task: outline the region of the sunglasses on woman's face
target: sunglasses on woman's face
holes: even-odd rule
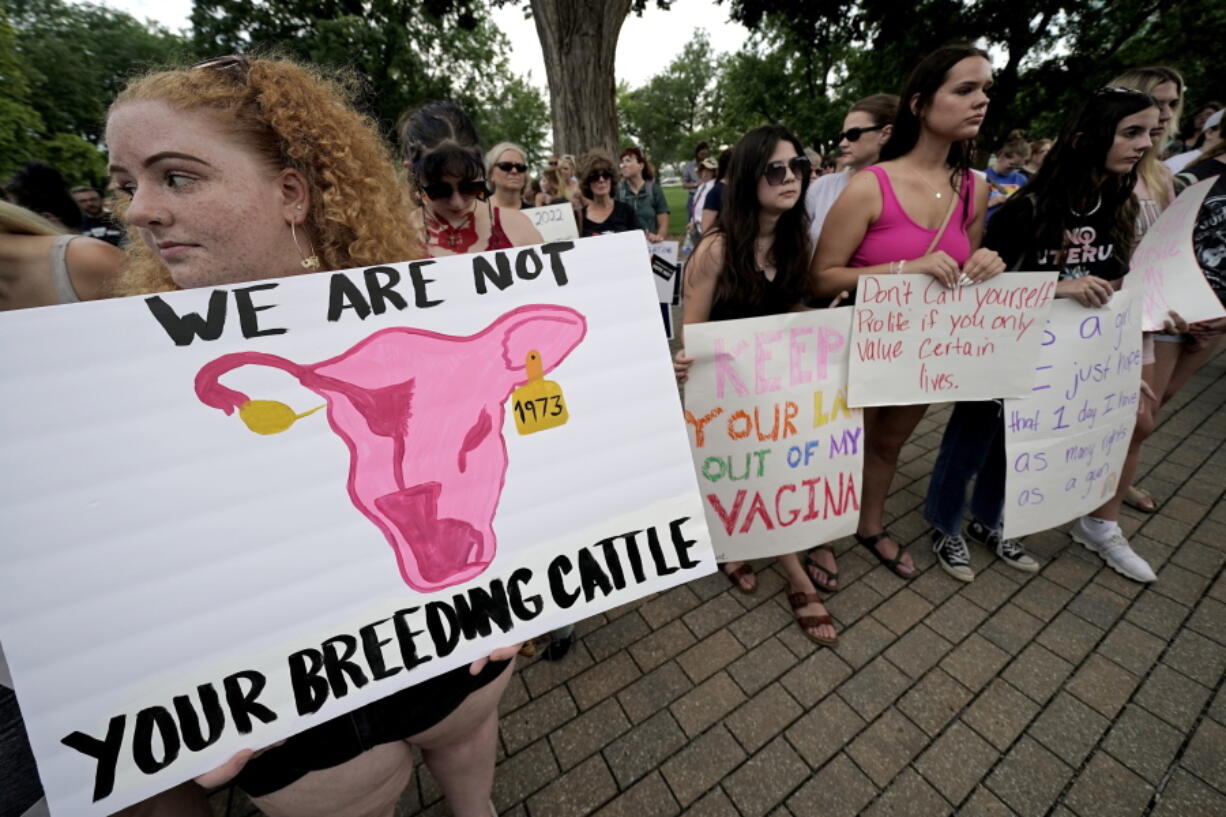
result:
[[[498,162],[493,166],[507,173],[514,171],[522,174],[526,172],[528,168],[526,164],[510,162]]]
[[[598,170],[588,175],[586,181],[590,184],[602,180],[611,181],[614,177],[611,171],[607,170]]]
[[[445,200],[451,198],[454,190],[458,190],[460,196],[482,200],[486,199],[488,193],[484,180],[466,180],[458,183],[454,188],[450,183],[442,181],[427,185],[422,189],[431,200]]]
[[[853,143],[857,141],[865,133],[882,130],[886,125],[880,125],[868,127],[853,127],[839,134],[838,141],[846,140]]]
[[[772,161],[766,166],[763,176],[767,183],[772,186],[783,185],[789,168],[796,179],[805,179],[810,175],[811,164],[807,156],[799,155],[786,162],[780,161]]]

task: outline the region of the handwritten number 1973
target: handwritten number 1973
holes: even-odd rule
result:
[[[513,410],[517,413],[521,423],[526,423],[529,417],[533,420],[539,420],[548,417],[557,417],[563,413],[563,405],[560,396],[541,397],[529,400],[515,400]]]

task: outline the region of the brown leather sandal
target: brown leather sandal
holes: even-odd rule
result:
[[[806,637],[818,644],[823,646],[834,647],[839,643],[837,635],[832,639],[826,639],[811,633],[809,629],[826,625],[833,626],[834,622],[829,614],[814,616],[796,616],[798,625]],[[823,598],[819,594],[798,592],[787,595],[788,601],[793,610],[798,610],[810,604],[823,603]]]
[[[727,571],[720,567],[720,571],[738,591],[747,594],[753,593],[757,586],[756,579],[751,586],[747,588],[741,584],[741,580],[745,575],[754,576],[752,567],[748,563],[744,563],[733,571]]]
[[[827,593],[837,592],[839,572],[830,570],[819,563],[814,557],[815,552],[826,549],[834,556],[833,548],[827,543],[813,548],[806,552],[804,559],[804,567],[814,585],[821,591]]]

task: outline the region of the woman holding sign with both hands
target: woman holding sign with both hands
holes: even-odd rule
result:
[[[811,287],[806,268],[809,255],[806,213],[802,204],[811,168],[796,137],[780,126],[764,126],[748,132],[732,150],[726,196],[715,227],[703,235],[685,268],[684,324],[762,316],[802,310]],[[779,556],[789,584],[788,600],[805,635],[818,644],[834,647],[839,640],[832,621],[796,553]],[[751,568],[742,561],[723,564],[724,575],[742,592],[752,593],[757,584]],[[692,361],[682,348],[676,355],[674,368],[679,381],[684,382]]]
[[[926,273],[950,288],[987,281],[1006,268],[995,251],[980,248],[989,189],[970,170],[975,138],[986,113],[993,72],[986,53],[970,46],[945,46],[922,60],[907,79],[889,141],[882,147],[881,162],[855,175],[827,215],[812,268],[820,296],[832,297],[844,290],[855,290],[862,274]],[[885,503],[901,449],[925,413],[927,405],[865,407],[865,458],[861,513],[857,541],[897,575],[905,579],[915,575],[913,563],[884,525]],[[943,568],[963,580],[970,564],[965,549],[943,549],[938,541],[935,548]],[[820,582],[836,576],[833,553],[824,547],[808,557],[808,565]]]
[[[988,228],[985,244],[999,252],[1011,269],[1060,272],[1055,296],[1073,299],[1090,310],[1107,304],[1127,269],[1127,261],[1136,243],[1135,167],[1152,142],[1149,130],[1157,125],[1158,109],[1148,94],[1108,87],[1094,94],[1070,119],[1034,179],[997,211]],[[967,536],[978,541],[1001,537],[1007,467],[1000,401],[958,402],[946,428],[928,490],[924,516],[934,526],[933,539],[958,542],[962,551],[967,549],[961,533],[967,486],[975,478]],[[1072,538],[1099,554],[1113,569],[1140,582],[1156,578],[1147,563],[1133,551],[1117,525],[1119,502],[1075,523]],[[1136,459],[1122,469],[1120,485],[1129,485]],[[1152,415],[1153,399],[1139,402],[1139,417]],[[1036,570],[1038,565],[1029,557],[1012,563],[1023,570]],[[1020,545],[1012,540],[1002,540],[1005,551],[1025,554]],[[1071,247],[1070,236],[1080,243]]]
[[[121,192],[121,214],[133,231],[125,287],[127,294],[223,285],[320,269],[335,270],[424,257],[425,247],[403,221],[411,206],[373,123],[352,110],[339,86],[290,61],[225,57],[186,69],[153,74],[130,83],[111,108],[107,124],[110,170]],[[488,817],[496,751],[497,705],[511,674],[516,646],[497,651],[490,658],[441,675],[299,733],[262,753],[242,752],[224,767],[200,779],[207,786],[234,777],[269,817],[352,816],[389,817],[413,770],[410,743],[418,746],[457,817]],[[447,229],[479,233],[472,243],[491,244],[494,225],[485,209],[472,207],[483,166],[474,144],[464,144],[461,120],[446,117],[454,106],[433,112],[423,131],[410,129],[413,169],[442,219],[431,239]],[[436,158],[426,154],[426,136],[448,146]],[[434,251],[463,251],[445,242]]]

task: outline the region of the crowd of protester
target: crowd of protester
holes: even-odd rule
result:
[[[1178,72],[1165,67],[1130,70],[1081,100],[1054,140],[1011,131],[986,169],[973,168],[977,137],[990,109],[992,67],[987,53],[970,46],[945,46],[918,63],[898,94],[876,93],[850,106],[838,135],[839,157],[822,158],[781,125],[757,127],[726,148],[699,143],[682,174],[687,212],[672,215],[656,171],[641,147],[553,156],[534,174],[525,148],[505,141],[485,151],[470,116],[453,102],[434,102],[406,114],[398,128],[398,156],[334,81],[312,67],[282,59],[228,57],[135,79],[116,98],[106,118],[110,181],[106,191],[68,184],[53,168],[29,163],[5,184],[0,218],[0,309],[17,309],[531,245],[542,240],[524,209],[567,202],[582,237],[641,229],[651,243],[667,239],[675,226],[693,249],[684,269],[684,324],[770,315],[853,302],[861,275],[925,274],[950,287],[971,286],[1013,270],[1058,272],[1057,295],[1094,310],[1113,298],[1140,238],[1184,186],[1216,176],[1194,231],[1195,252],[1214,293],[1226,303],[1222,105],[1209,102],[1184,122],[1180,113],[1187,91]],[[234,781],[267,815],[390,815],[410,776],[416,745],[456,817],[488,817],[495,764],[498,702],[513,672],[514,647],[318,725],[262,752],[245,752],[207,775],[124,811],[131,814],[208,815],[204,788]],[[1021,543],[1001,534],[1005,465],[1000,402],[956,403],[943,437],[924,508],[936,561],[955,580],[974,581],[968,543],[985,548],[1012,568],[1033,573],[1042,566]],[[1164,331],[1147,334],[1138,420],[1117,494],[1071,526],[1071,537],[1134,582],[1159,580],[1117,524],[1122,502],[1152,514],[1157,503],[1131,478],[1157,415],[1215,350],[1226,320],[1188,324],[1173,313]],[[886,499],[902,450],[928,405],[865,408],[865,459],[857,543],[904,581],[917,571],[903,543],[887,527]],[[779,556],[797,623],[808,639],[833,648],[840,636],[821,595],[842,588],[834,549],[797,541],[797,552]],[[21,814],[40,794],[13,693],[0,686],[0,813]],[[721,567],[737,591],[755,591],[754,567],[737,561]],[[1096,234],[1102,252],[1068,254],[1068,235]],[[692,361],[681,348],[673,360],[681,384]]]

